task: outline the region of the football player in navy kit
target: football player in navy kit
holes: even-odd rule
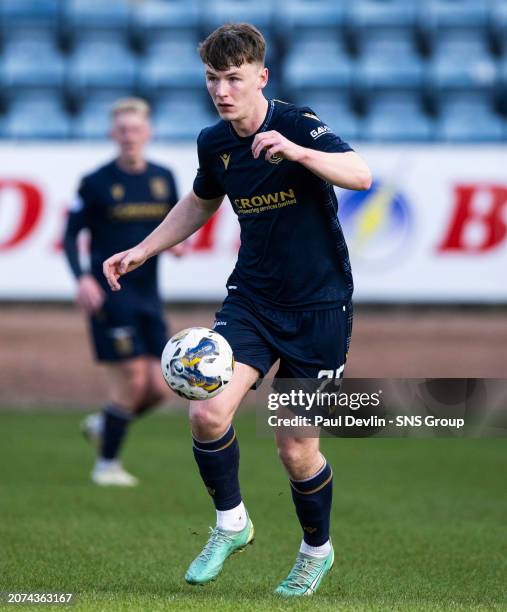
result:
[[[65,254],[77,282],[77,303],[87,315],[96,358],[108,367],[109,401],[102,413],[89,415],[82,424],[83,433],[97,442],[99,454],[92,473],[92,480],[99,485],[133,486],[138,480],[123,468],[119,459],[120,449],[130,422],[168,395],[168,388],[161,376],[159,359],[168,337],[157,285],[157,258],[130,277],[125,285],[128,300],[119,300],[117,294],[111,292],[102,273],[102,262],[107,257],[142,240],[158,225],[178,199],[175,181],[170,170],[147,161],[144,156],[144,148],[150,136],[149,105],[142,99],[130,98],[117,101],[112,110],[112,136],[119,149],[118,157],[82,179],[77,196],[69,214],[64,240]],[[86,227],[90,232],[90,271],[83,270],[79,260],[77,245],[78,234]]]
[[[372,175],[364,161],[309,109],[264,97],[263,91],[268,79],[268,69],[264,66],[265,42],[260,31],[248,24],[228,24],[217,29],[198,48],[205,67],[207,88],[221,118],[216,124],[201,131],[198,140],[199,167],[192,191],[183,197],[154,232],[134,248],[115,255],[104,262],[104,273],[113,291],[120,289],[120,278],[166,248],[179,243],[203,225],[214,214],[227,194],[241,226],[241,243],[237,263],[227,283],[228,294],[217,316],[216,329],[231,343],[236,361],[233,379],[223,392],[211,400],[190,402],[190,416],[194,455],[202,478],[217,510],[217,523],[200,555],[192,562],[184,578],[191,584],[202,584],[217,578],[227,557],[253,540],[254,528],[241,497],[238,475],[239,447],[231,419],[246,394],[279,358],[278,379],[317,379],[324,373],[343,370],[351,331],[351,298],[353,286],[348,254],[337,215],[337,202],[333,185],[356,190],[369,189]],[[319,439],[276,435],[278,454],[288,473],[295,508],[304,536],[294,566],[275,591],[284,597],[314,593],[333,564],[334,554],[329,535],[333,471],[319,450]]]

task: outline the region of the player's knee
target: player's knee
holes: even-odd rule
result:
[[[189,415],[192,431],[198,435],[200,434],[206,436],[210,434],[213,435],[220,435],[221,431],[227,427],[228,423],[221,413],[213,408],[209,401],[196,401],[191,403],[189,411]]]
[[[308,444],[305,445],[306,439],[286,439],[278,443],[278,456],[289,473],[295,475],[305,472],[309,461],[313,458],[314,452],[313,448],[310,448]]]
[[[137,406],[143,403],[146,397],[147,383],[146,376],[141,372],[132,372],[126,379],[125,390],[125,394],[128,399],[129,404],[133,406]]]

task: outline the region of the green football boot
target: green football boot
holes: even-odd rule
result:
[[[255,534],[252,522],[248,516],[248,521],[246,526],[242,531],[238,532],[225,531],[217,527],[212,529],[207,543],[202,551],[191,564],[185,575],[185,580],[190,584],[205,584],[215,579],[221,571],[225,560],[234,553],[244,550],[247,545],[253,543]]]
[[[292,569],[286,579],[282,581],[275,591],[275,594],[286,596],[295,596],[312,595],[318,588],[322,580],[332,567],[334,562],[334,551],[332,547],[327,557],[321,558],[310,556],[300,552]]]

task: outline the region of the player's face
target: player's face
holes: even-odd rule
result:
[[[149,120],[142,114],[137,112],[123,112],[116,115],[113,121],[111,136],[118,145],[120,152],[120,156],[127,158],[134,159],[142,157],[145,146],[151,135]]]
[[[267,82],[269,70],[259,63],[245,63],[238,67],[233,66],[225,71],[218,71],[206,64],[206,86],[221,118],[227,121],[241,121],[249,116],[258,101],[260,92]]]

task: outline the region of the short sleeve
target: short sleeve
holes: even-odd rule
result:
[[[309,109],[304,109],[299,112],[296,122],[296,132],[294,141],[301,146],[325,152],[344,152],[353,151],[349,144],[345,142],[338,136],[315,114]]]
[[[209,199],[214,199],[226,194],[224,190],[211,170],[208,158],[203,141],[203,132],[200,132],[197,142],[199,165],[193,185],[193,191],[198,197],[206,200]]]

